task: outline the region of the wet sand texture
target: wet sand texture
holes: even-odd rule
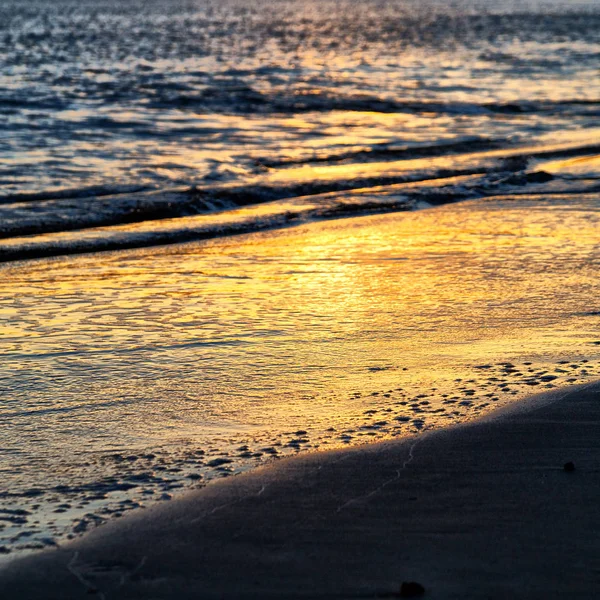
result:
[[[0,595],[3,599],[136,598],[354,598],[401,597],[402,582],[420,582],[427,598],[597,598],[600,579],[600,507],[600,386],[574,391],[546,405],[530,404],[527,410],[407,440],[345,451],[304,456],[217,483],[177,501],[142,512],[104,526],[70,545],[11,563],[0,575]]]

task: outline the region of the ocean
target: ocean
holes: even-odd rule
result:
[[[411,0],[95,1],[0,1],[0,331],[0,554],[8,557],[57,544],[113,517],[281,457],[415,434],[471,419],[538,391],[592,381],[600,371],[598,283],[600,198],[600,7],[597,2],[511,2]]]

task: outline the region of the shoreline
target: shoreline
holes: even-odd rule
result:
[[[106,598],[342,598],[397,597],[402,581],[420,581],[431,598],[523,597],[527,598],[596,597],[600,570],[600,547],[593,532],[600,530],[600,512],[594,499],[600,491],[600,382],[541,394],[470,422],[397,441],[290,458],[211,485],[165,505],[159,505],[107,524],[64,546],[9,562],[0,572],[1,598],[78,598],[90,592]],[[576,472],[564,472],[563,465],[573,460]]]
[[[153,251],[139,251],[29,264],[6,270],[4,311],[13,328],[2,373],[9,392],[1,414],[7,422],[3,438],[5,479],[0,496],[0,510],[10,511],[0,532],[0,552],[13,554],[50,546],[105,521],[237,471],[257,466],[277,456],[393,438],[473,417],[536,391],[599,377],[597,315],[589,293],[598,286],[591,266],[597,254],[598,198],[579,203],[553,199],[489,199],[401,213],[313,223],[285,230]],[[50,335],[47,308],[50,304],[61,317]]]

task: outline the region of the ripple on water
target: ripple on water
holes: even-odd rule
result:
[[[592,300],[597,278],[597,201],[590,197],[488,199],[417,212],[314,223],[289,230],[155,250],[77,257],[2,267],[0,309],[9,348],[0,366],[4,395],[0,413],[9,424],[0,433],[3,481],[0,505],[0,546],[24,550],[80,533],[112,517],[280,457],[416,434],[470,419],[538,391],[589,381],[598,376],[597,311]]]

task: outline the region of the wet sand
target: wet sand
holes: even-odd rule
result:
[[[385,443],[344,451],[305,455],[214,484],[179,500],[116,520],[63,547],[11,562],[0,574],[0,595],[3,599],[134,598],[352,598],[398,597],[402,581],[420,581],[428,598],[597,598],[600,581],[600,505],[600,385],[595,385],[531,400],[495,417],[393,443]],[[563,467],[571,460],[576,468],[571,473]]]

